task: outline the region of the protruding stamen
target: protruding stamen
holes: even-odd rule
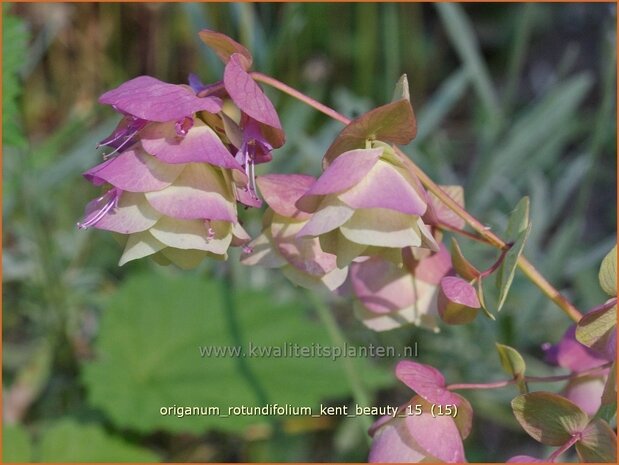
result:
[[[117,208],[122,192],[123,191],[115,187],[105,193],[105,194],[89,203],[87,207],[87,211],[90,210],[85,216],[84,221],[76,223],[79,229],[86,229],[95,225],[107,214]]]

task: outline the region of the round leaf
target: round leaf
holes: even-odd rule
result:
[[[329,336],[321,325],[309,321],[302,307],[293,301],[278,302],[271,292],[233,292],[239,329],[244,339],[241,347],[236,345],[224,302],[224,286],[214,280],[209,281],[194,275],[186,274],[178,277],[147,273],[127,279],[110,300],[102,319],[100,333],[96,342],[96,359],[86,364],[83,374],[91,403],[105,413],[115,425],[146,432],[162,429],[169,431],[201,433],[208,429],[236,431],[246,426],[267,423],[270,419],[264,415],[235,415],[220,417],[211,411],[209,415],[187,415],[179,418],[173,409],[166,416],[160,413],[160,408],[185,407],[217,407],[222,415],[228,414],[230,406],[262,407],[242,370],[249,369],[258,384],[262,387],[268,402],[282,405],[318,407],[325,399],[345,397],[350,394],[350,386],[341,367],[342,360],[325,357],[286,357],[282,351],[294,343],[301,347],[332,346]],[[392,382],[392,375],[360,359],[355,359],[357,368],[369,386],[383,386]],[[251,353],[251,347],[271,351],[271,356]]]
[[[577,454],[582,462],[604,462],[617,463],[616,446],[617,448],[617,437],[613,429],[604,420],[594,419],[586,428],[583,432],[581,440],[576,445]]]
[[[507,373],[515,378],[524,376],[526,365],[523,358],[517,350],[509,346],[497,343],[496,346],[499,355],[502,367]]]
[[[146,449],[132,445],[120,438],[112,436],[104,431],[100,426],[93,424],[81,424],[71,420],[63,420],[54,424],[48,429],[44,431],[39,443],[38,454],[38,461],[45,462],[156,462],[160,461],[156,455]]]
[[[599,281],[602,288],[606,293],[612,296],[617,296],[617,246],[615,246],[606,256],[602,262],[599,273]]]
[[[512,407],[515,417],[526,432],[535,439],[544,444],[552,446],[560,446],[566,443],[572,435],[584,431],[588,423],[588,416],[575,404],[559,395],[547,392],[534,392],[521,395],[512,400]]]
[[[31,462],[31,441],[25,429],[18,425],[14,425],[4,424],[2,428],[2,463],[23,462]]]

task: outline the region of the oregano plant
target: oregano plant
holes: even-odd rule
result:
[[[473,409],[462,390],[512,389],[513,418],[533,440],[553,449],[546,457],[519,455],[505,459],[511,462],[557,461],[572,447],[581,462],[616,462],[616,434],[612,426],[616,416],[616,248],[609,252],[602,264],[598,281],[609,299],[584,314],[550,284],[522,254],[534,224],[529,219],[530,202],[526,196],[514,207],[503,235],[496,234],[466,210],[462,186],[439,186],[398,147],[414,139],[418,130],[405,75],[397,82],[393,100],[351,120],[270,76],[252,70],[252,55],[245,47],[221,33],[204,29],[199,36],[225,64],[220,81],[205,84],[193,74],[187,84],[169,84],[148,76],[139,76],[100,96],[100,102],[118,111],[121,120],[113,133],[99,144],[109,148],[102,163],[83,173],[86,179],[103,190],[100,196],[89,203],[78,227],[112,231],[123,245],[119,264],[150,257],[159,264],[191,269],[207,259],[227,260],[230,247],[241,247],[241,264],[272,269],[320,298],[320,291],[352,293],[354,313],[369,331],[385,331],[411,324],[438,332],[441,325],[466,325],[479,318],[498,319],[518,268],[574,323],[560,342],[543,346],[545,362],[569,370],[570,374],[546,377],[531,376],[518,348],[498,342],[494,348],[506,376],[500,381],[462,380],[450,384],[438,368],[405,359],[396,364],[395,377],[414,393],[390,416],[380,418],[369,428],[371,443],[370,462],[467,461],[464,443],[475,421]],[[343,127],[322,158],[322,171],[317,178],[306,173],[272,173],[256,176],[256,165],[270,163],[274,150],[286,143],[278,112],[260,86],[268,85],[295,98],[341,123]],[[467,258],[460,247],[461,240],[475,240],[493,249],[494,261],[485,269]],[[263,209],[261,233],[252,239],[243,226],[243,210],[248,208]],[[491,303],[484,294],[488,286],[497,286],[498,300]],[[444,233],[462,237],[445,242]]]

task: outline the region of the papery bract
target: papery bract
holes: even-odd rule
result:
[[[388,257],[396,257],[397,261],[402,261],[398,250],[405,247],[424,247],[438,251],[438,246],[430,231],[420,218],[426,210],[425,196],[402,165],[398,165],[392,151],[383,144],[374,148],[352,150],[337,157],[297,203],[299,209],[313,214],[298,236],[319,237],[324,250],[337,255],[339,267],[346,266],[357,257],[381,255]]]
[[[438,316],[437,307],[438,284],[441,278],[451,270],[451,263],[449,255],[444,245],[441,244],[438,252],[414,263],[414,270],[396,264],[381,257],[371,257],[366,260],[351,264],[350,279],[352,291],[355,298],[354,305],[355,313],[367,327],[376,331],[383,331],[397,328],[405,324],[413,324],[437,331]]]
[[[286,277],[296,284],[310,289],[325,288],[333,290],[339,287],[346,278],[349,269],[337,267],[336,256],[322,251],[318,239],[309,237],[298,237],[298,233],[312,216],[308,213],[300,211],[294,207],[296,201],[316,179],[303,175],[283,175],[273,174],[259,177],[258,184],[269,207],[263,218],[263,232],[249,244],[242,258],[242,262],[247,265],[258,265],[270,268],[279,268]]]
[[[468,282],[458,277],[452,276],[447,276],[441,279],[438,300],[438,310],[441,317],[447,324],[465,324],[474,320],[481,306],[475,288]]]

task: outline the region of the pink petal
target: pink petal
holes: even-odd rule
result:
[[[367,309],[377,314],[384,314],[408,307],[414,304],[416,297],[411,275],[405,270],[387,261],[377,257],[373,257],[361,263],[352,263],[351,268],[351,284],[356,296]]]
[[[144,150],[165,163],[173,164],[197,162],[202,162],[225,168],[243,170],[241,166],[212,129],[208,126],[196,120],[196,125],[189,130],[186,136],[180,137],[176,134],[175,123],[171,122],[160,124],[152,124],[146,127],[141,134],[141,142]]]
[[[597,377],[584,377],[571,380],[563,391],[563,396],[574,403],[590,416],[594,416],[601,404],[602,396],[605,384],[604,377],[599,376]]]
[[[427,411],[420,415],[412,415],[405,418],[406,424],[410,434],[422,450],[427,451],[427,454],[447,463],[461,463],[466,462],[463,446],[459,431],[454,422],[453,418],[449,416],[438,416],[434,417]]]
[[[481,305],[478,298],[475,288],[469,283],[461,278],[453,276],[447,276],[442,278],[440,282],[441,292],[448,301],[472,308],[480,308]]]
[[[395,419],[379,428],[374,437],[367,462],[374,463],[413,463],[422,461],[426,456],[413,439],[409,432],[405,422],[401,419]]]
[[[312,176],[296,174],[270,174],[257,177],[257,182],[260,192],[269,206],[277,213],[288,218],[307,219],[310,215],[297,209],[295,204],[299,198],[305,194],[315,180]]]
[[[236,222],[236,207],[230,192],[231,186],[225,186],[219,169],[203,164],[191,164],[186,166],[173,185],[159,191],[146,193],[146,198],[155,209],[167,216],[180,219],[199,219],[220,220],[232,222]]]
[[[224,63],[228,63],[228,62],[233,54],[238,53],[242,55],[245,59],[247,67],[251,66],[252,60],[251,53],[242,45],[224,34],[206,29],[204,29],[199,32],[200,39],[209,47],[213,50]]]
[[[432,225],[443,224],[450,226],[457,229],[462,229],[466,224],[464,220],[457,215],[434,195],[433,193],[428,192],[427,196],[428,200],[428,209],[424,218],[425,222]],[[464,206],[464,194],[462,186],[454,185],[448,186],[438,186],[447,194],[460,206]]]
[[[307,192],[305,196],[322,195],[341,192],[351,188],[361,181],[377,163],[383,151],[382,147],[374,149],[362,149],[352,150],[344,153],[334,160]]]
[[[125,191],[136,192],[146,192],[160,190],[170,185],[183,170],[182,166],[167,165],[160,162],[140,149],[131,149],[92,168],[84,173],[84,177],[95,185],[102,185],[106,182]]]
[[[420,261],[415,268],[414,272],[416,279],[432,284],[439,284],[441,280],[452,268],[451,257],[449,252],[444,244],[440,243],[438,252]]]
[[[459,396],[449,391],[445,388],[445,380],[442,374],[436,369],[430,366],[406,360],[398,362],[396,369],[396,377],[428,402],[444,405],[453,404],[459,404]]]
[[[400,175],[394,166],[386,162],[379,160],[369,173],[354,186],[339,195],[340,200],[354,208],[382,208],[389,209],[412,215],[423,215],[426,209],[426,203],[414,187],[409,184],[405,178]],[[327,171],[337,164],[342,157],[338,157],[330,166]]]
[[[141,193],[124,192],[121,196],[117,208],[107,214],[93,226],[99,229],[117,232],[123,234],[131,234],[147,230],[157,222],[162,215],[152,208]]]
[[[140,76],[122,84],[118,87],[103,94],[99,99],[99,103],[112,105],[116,109],[121,112],[132,115],[145,120],[158,122],[175,121],[203,110],[213,114],[220,111],[222,107],[221,99],[214,97],[199,98],[188,86],[177,85],[166,83],[149,76]]]
[[[246,114],[259,122],[280,130],[282,128],[276,111],[273,105],[247,71],[243,64],[242,54],[234,53],[227,64],[224,71],[224,84],[228,93],[236,105]]]

